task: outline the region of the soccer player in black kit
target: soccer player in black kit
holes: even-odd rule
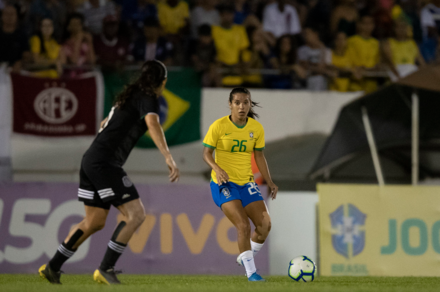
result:
[[[179,180],[179,171],[169,151],[165,137],[159,121],[159,98],[165,86],[167,79],[167,69],[161,62],[154,60],[144,63],[140,77],[117,97],[115,104],[107,118],[102,122],[100,131],[90,147],[83,156],[80,173],[80,184],[78,194],[79,200],[84,202],[86,217],[72,229],[51,260],[39,269],[39,275],[54,284],[60,284],[61,267],[75,252],[82,243],[90,236],[103,228],[111,205],[117,208],[124,216],[124,220],[118,224],[108,244],[104,258],[93,276],[94,280],[100,283],[111,284],[119,284],[114,267],[116,263],[134,232],[143,222],[146,217],[144,207],[135,188],[122,167],[139,138],[148,130],[153,141],[164,157],[170,171],[169,178],[172,183]]]

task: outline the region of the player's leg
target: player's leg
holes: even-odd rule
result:
[[[240,253],[242,253],[251,249],[250,242],[251,228],[250,223],[248,217],[243,208],[240,200],[234,200],[222,204],[221,208],[226,216],[237,229],[237,240]]]
[[[107,251],[101,264],[100,269],[104,271],[111,269],[113,269],[116,263],[120,256],[123,252],[128,242],[134,233],[144,221],[146,216],[145,214],[144,207],[140,199],[136,199],[117,207],[124,216],[126,221],[121,221],[116,228],[108,245]]]
[[[146,217],[144,207],[134,186],[128,179],[124,171],[122,174],[121,180],[115,180],[112,190],[114,190],[114,198],[106,198],[126,217],[117,226],[108,244],[106,252],[100,266],[94,273],[94,280],[100,283],[109,284],[118,284],[120,283],[116,276],[115,266],[117,261],[122,254],[128,242],[134,233],[144,221]],[[118,183],[122,183],[122,185],[118,185]]]
[[[221,205],[222,210],[226,216],[232,223],[236,227],[237,231],[237,237],[238,245],[240,253],[240,257],[246,270],[246,275],[250,281],[265,281],[256,273],[256,269],[253,254],[251,248],[250,241],[251,229],[249,220],[240,200],[232,200]]]
[[[241,201],[247,215],[251,219],[254,224],[256,228],[254,232],[251,236],[250,242],[254,257],[259,251],[263,246],[264,242],[267,237],[270,230],[270,217],[263,199],[263,197],[256,183],[251,182],[243,186],[238,186],[237,188],[239,192]],[[237,258],[237,262],[240,266],[242,263],[240,256]]]
[[[265,203],[262,199],[261,201],[255,201],[249,204],[244,208],[246,213],[253,223],[255,227],[255,229],[251,236],[251,246],[254,256],[260,251],[264,244],[264,243],[268,236],[271,229],[271,219]]]
[[[89,236],[103,228],[109,211],[108,209],[98,207],[94,207],[85,205],[85,210],[86,216],[81,222],[73,227],[64,241],[61,243],[52,259],[47,264],[40,267],[39,272],[41,277],[46,279],[53,284],[60,284],[60,270],[63,264],[71,257],[72,257],[78,248]]]

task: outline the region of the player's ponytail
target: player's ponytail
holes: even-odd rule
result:
[[[241,87],[237,87],[232,90],[229,97],[229,101],[231,104],[233,100],[233,96],[238,93],[243,93],[248,95],[251,103],[251,106],[247,116],[254,119],[259,117],[259,116],[253,109],[253,107],[259,106],[257,102],[252,101],[250,92],[247,88]]]
[[[141,90],[145,93],[149,95],[156,95],[156,90],[163,82],[167,77],[167,70],[164,64],[157,60],[151,60],[146,62],[142,65],[140,77],[134,82],[128,86],[116,97],[115,104],[120,107],[123,107],[127,99],[131,97],[133,92],[137,89]]]

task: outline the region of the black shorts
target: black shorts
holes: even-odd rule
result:
[[[83,158],[80,171],[80,184],[78,192],[78,199],[88,206],[96,207],[109,210],[111,205],[117,207],[128,202],[139,198],[138,192],[133,184],[128,177],[125,171],[120,167],[107,164],[92,163]]]

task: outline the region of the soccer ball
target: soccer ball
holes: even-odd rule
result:
[[[301,280],[305,282],[310,282],[314,280],[316,276],[316,273],[317,269],[315,264],[311,259],[306,256],[299,256],[290,261],[289,265],[288,272],[289,277],[296,281],[300,281]]]

